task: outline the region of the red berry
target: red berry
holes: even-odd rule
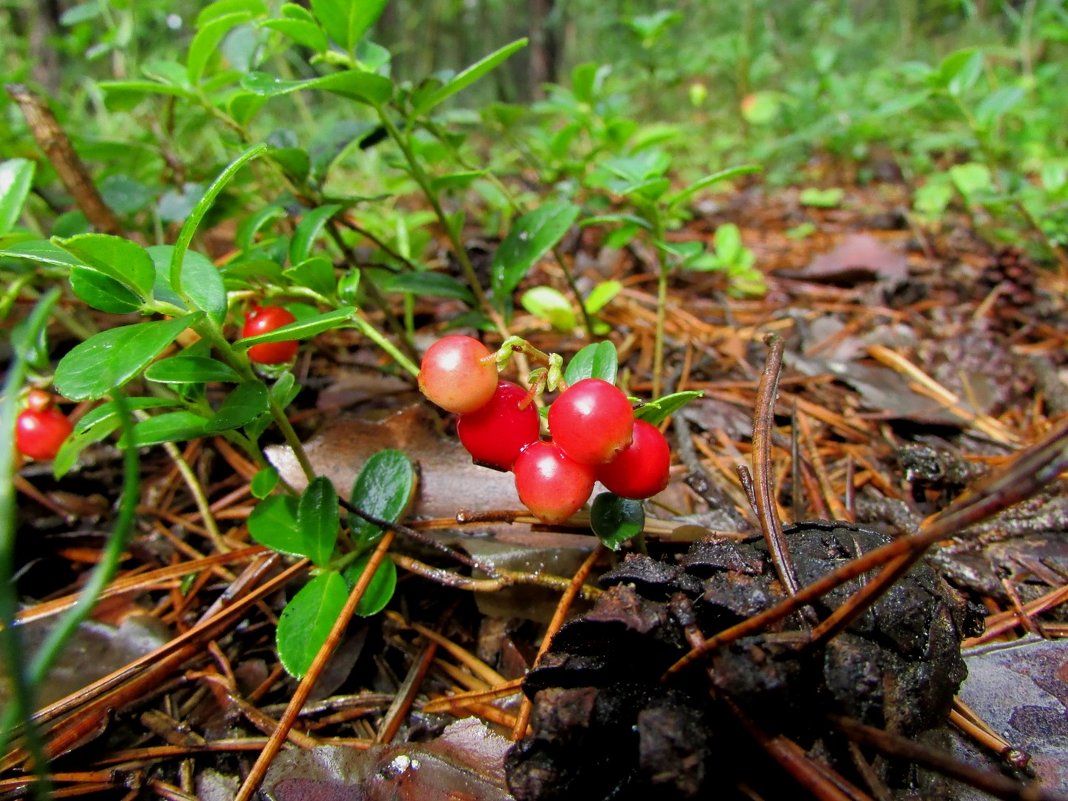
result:
[[[278,306],[254,306],[249,312],[241,332],[242,337],[249,337],[268,333],[297,320],[286,308]],[[251,361],[264,364],[278,364],[291,361],[298,351],[299,343],[296,339],[257,344],[248,349],[248,356]]]
[[[654,425],[642,420],[635,420],[631,444],[609,463],[596,467],[596,477],[608,490],[624,498],[641,499],[651,497],[664,489],[668,484],[670,459],[670,447],[662,434]]]
[[[429,400],[447,411],[462,414],[476,411],[489,402],[498,384],[497,368],[492,359],[485,359],[491,355],[485,345],[471,337],[460,335],[450,335],[440,339],[431,345],[423,356],[418,381],[420,389]]]
[[[477,410],[460,416],[457,423],[457,433],[460,441],[475,461],[504,470],[509,470],[522,450],[528,445],[538,440],[540,424],[538,412],[532,403],[520,408],[520,404],[527,398],[527,391],[512,382],[501,380],[489,402]]]
[[[555,443],[539,441],[531,444],[520,453],[513,466],[517,492],[520,499],[535,516],[547,523],[559,523],[566,520],[586,503],[592,491],[595,478],[593,468],[569,458]]]
[[[563,392],[549,409],[548,421],[553,440],[574,460],[591,465],[606,463],[631,442],[634,420],[631,405],[624,393],[609,382],[594,378],[580,380]]]
[[[49,460],[54,458],[60,447],[73,430],[73,426],[66,416],[52,405],[53,400],[50,395],[34,389],[27,398],[28,406],[19,415],[16,421],[16,446],[19,452],[28,457],[39,460]]]

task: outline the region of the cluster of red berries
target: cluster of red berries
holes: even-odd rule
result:
[[[653,496],[667,485],[671,450],[658,428],[642,420],[635,420],[631,404],[623,392],[609,382],[594,378],[583,379],[566,388],[549,408],[548,418],[551,440],[541,440],[539,416],[530,393],[514,383],[498,379],[496,357],[480,342],[468,336],[452,335],[438,340],[425,352],[419,376],[420,390],[435,404],[459,415],[457,430],[460,441],[476,462],[514,473],[518,497],[537,518],[549,523],[563,522],[586,503],[598,479],[610,491],[622,497],[640,499]]]
[[[63,443],[73,430],[72,422],[54,405],[54,397],[41,389],[33,389],[27,395],[26,406],[17,417],[15,440],[17,450],[24,456],[39,460],[49,460],[55,457]]]

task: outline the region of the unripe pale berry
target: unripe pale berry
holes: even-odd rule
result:
[[[513,466],[519,498],[533,514],[546,523],[559,523],[566,520],[586,503],[592,491],[594,482],[594,471],[591,466],[582,464],[570,458],[555,443],[538,441],[528,446],[520,454]]]
[[[471,337],[460,335],[449,335],[433,343],[423,356],[418,381],[420,389],[428,399],[445,410],[459,414],[474,412],[489,402],[498,384],[498,373],[489,351],[482,343]]]

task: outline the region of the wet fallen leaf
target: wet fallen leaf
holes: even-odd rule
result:
[[[780,271],[776,274],[783,277],[849,286],[866,281],[884,281],[895,282],[905,280],[908,276],[907,260],[904,252],[889,248],[878,239],[868,234],[851,234],[844,237],[840,243],[828,252],[815,255],[806,267],[800,270]]]

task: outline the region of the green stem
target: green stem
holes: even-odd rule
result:
[[[380,118],[390,136],[399,147],[408,165],[411,174],[430,204],[435,215],[445,231],[462,271],[479,306],[494,325],[502,337],[507,338],[510,334],[505,321],[489,301],[483,289],[467,252],[442,207],[437,193],[433,190],[430,180],[413,152],[407,139],[396,126],[386,110],[379,106],[375,106]]]
[[[397,363],[414,377],[418,379],[419,369],[418,365],[378,331],[373,325],[364,318],[362,312],[358,312],[354,318],[354,325],[363,335],[372,341],[394,359]]]
[[[651,214],[654,230],[654,248],[658,270],[657,297],[657,308],[653,372],[653,398],[660,396],[664,360],[664,350],[666,311],[669,268],[660,246],[664,239],[665,231],[662,219],[658,209],[654,207]]]
[[[14,547],[16,535],[16,501],[14,483],[15,467],[13,441],[19,398],[19,389],[25,379],[27,367],[23,352],[18,347],[7,371],[0,408],[3,433],[0,440],[9,443],[0,448],[0,648],[6,667],[11,698],[0,722],[0,755],[6,754],[8,743],[18,722],[24,725],[26,746],[31,756],[34,771],[40,780],[33,784],[34,797],[43,799],[51,796],[45,779],[46,763],[39,732],[31,720],[34,704],[34,682],[22,659],[23,650],[20,633],[14,623],[18,602],[14,578]],[[34,341],[47,323],[49,315],[59,296],[59,289],[52,289],[41,298],[27,319],[26,341]]]

